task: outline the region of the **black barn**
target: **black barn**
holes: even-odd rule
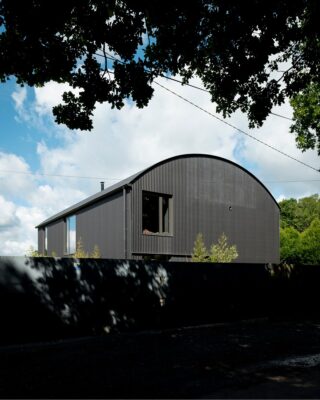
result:
[[[92,252],[95,245],[99,247],[102,257],[108,258],[142,259],[155,257],[177,261],[190,259],[196,235],[201,232],[208,247],[224,232],[227,236],[230,244],[236,244],[239,256],[235,262],[254,263],[279,263],[279,207],[272,195],[258,179],[245,169],[230,161],[216,156],[197,154],[187,154],[166,159],[78,203],[55,215],[38,225],[38,251],[43,254],[62,256],[71,256],[74,252],[76,243],[81,238],[85,251]]]

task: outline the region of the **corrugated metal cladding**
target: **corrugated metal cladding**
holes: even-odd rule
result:
[[[45,228],[39,228],[38,231],[38,250],[41,254],[45,254]]]
[[[76,213],[76,222],[77,240],[81,237],[84,247],[87,252],[91,252],[96,244],[99,247],[102,257],[109,258],[125,258],[124,243],[124,207],[122,190],[114,195],[105,198],[81,210]]]
[[[86,207],[71,215],[76,215],[76,238],[77,242],[81,238],[83,245],[85,251],[89,253],[93,251],[95,244],[99,247],[102,257],[109,258],[125,258],[124,239],[124,213],[122,191],[100,200],[98,202]],[[48,245],[48,255],[64,256],[66,243],[66,226],[65,217],[47,225]],[[39,228],[38,239],[38,249],[44,255],[45,237],[45,228]]]
[[[223,232],[227,235],[230,244],[237,244],[239,256],[236,262],[250,262],[254,263],[279,262],[279,208],[269,193],[256,179],[243,169],[222,159],[209,157],[195,157],[175,158],[157,166],[144,174],[132,185],[132,253],[136,255],[147,254],[166,254],[174,256],[180,259],[191,254],[197,233],[201,232],[208,247],[217,240]],[[147,235],[142,233],[142,191],[150,191],[172,195],[173,211],[173,236]]]
[[[54,254],[57,256],[61,256],[64,255],[65,247],[65,221],[62,219],[54,222],[53,222],[47,226],[47,239],[48,245],[47,254],[50,256]]]

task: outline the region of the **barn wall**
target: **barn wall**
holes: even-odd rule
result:
[[[65,222],[62,218],[48,225],[47,233],[48,237],[47,239],[48,243],[48,254],[50,257],[53,253],[57,256],[63,256],[65,251]]]
[[[45,228],[39,228],[38,231],[38,252],[41,254],[45,254]]]
[[[227,235],[230,243],[237,245],[239,256],[236,262],[247,262],[258,263],[271,262],[275,263],[279,262],[279,210],[273,198],[257,180],[240,167],[220,159],[199,156],[193,157],[177,158],[164,163],[152,169],[139,178],[132,186],[132,252],[135,256],[143,254],[167,254],[182,258],[191,254],[197,233],[203,233],[207,246],[216,241],[223,232]],[[142,235],[142,190],[173,195],[173,235]]]
[[[124,203],[122,190],[121,191],[111,196],[103,199],[81,210],[76,213],[76,219],[77,241],[81,237],[84,247],[87,252],[92,252],[95,245],[98,245],[102,257],[113,258],[124,258]]]
[[[76,215],[76,238],[77,242],[81,238],[83,245],[85,251],[89,253],[93,251],[95,244],[99,247],[102,257],[115,258],[125,258],[124,241],[124,205],[122,192],[121,191],[111,196],[105,198],[70,215]],[[67,216],[48,225],[48,255],[52,255],[53,251],[57,257],[65,256],[66,238],[66,224],[65,219]],[[40,227],[38,233],[38,248],[41,253],[44,253],[44,233],[45,227]]]

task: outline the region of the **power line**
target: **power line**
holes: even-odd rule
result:
[[[207,90],[198,86],[187,83],[185,83],[177,79],[163,75],[160,76],[162,77],[172,81],[179,83],[182,85],[185,85],[195,89],[200,90],[202,91],[210,94],[210,91]],[[271,114],[278,117],[283,118],[287,120],[293,121],[293,119],[289,117],[284,116],[280,114],[272,112],[269,113]]]
[[[20,171],[8,170],[0,170],[0,174],[3,173],[20,174],[36,176],[53,177],[69,178],[84,179],[105,180],[114,181],[120,181],[124,179],[122,178],[109,178],[101,177],[85,176],[69,175],[57,174],[53,174],[37,173]],[[260,179],[262,182],[267,183],[291,183],[312,182],[320,182],[320,180],[315,179],[307,180],[289,180],[269,181],[265,181],[261,179]],[[0,179],[2,178],[0,175]],[[212,181],[207,181],[210,182]]]
[[[209,90],[203,88],[189,83],[185,83],[182,81],[175,78],[170,77],[166,75],[160,74],[159,76],[168,80],[170,80],[180,84],[186,86],[211,94]],[[106,52],[107,56],[96,53],[94,54],[96,55],[105,58],[115,61],[117,61],[123,64],[124,64],[124,62],[114,57],[108,53]],[[270,113],[270,114],[287,120],[292,121],[293,121],[293,119],[289,117],[277,113],[271,112]],[[282,71],[280,72],[285,72],[283,71]]]
[[[299,160],[264,142],[260,140],[246,132],[240,129],[204,109],[192,102],[178,94],[155,81],[154,82],[159,86],[177,96],[196,107],[222,122],[226,124],[240,132],[248,136],[262,144],[283,155],[293,160],[318,172],[320,172],[320,168],[319,170],[304,162]],[[182,85],[188,86],[190,87],[210,94],[210,91],[207,90],[198,86],[187,83],[181,82],[183,81],[164,75],[160,75],[160,77],[176,82]],[[109,58],[109,59],[123,63],[123,61],[119,60],[108,53],[105,53],[109,56],[102,55],[96,53],[96,55],[103,57]],[[269,113],[273,115],[287,120],[293,121],[293,119],[274,112]],[[298,181],[301,182],[303,181]]]
[[[209,93],[211,92],[206,89],[202,88],[198,86],[187,83],[185,83],[175,78],[169,77],[165,75],[161,75],[161,77],[167,79],[181,84],[182,85],[188,86],[195,89],[211,94]]]
[[[53,177],[70,178],[89,179],[102,180],[117,181],[121,181],[123,178],[122,179],[118,178],[108,178],[102,177],[82,176],[71,175],[55,174],[51,174],[41,173],[35,172],[37,173],[20,171],[8,170],[0,170],[0,173],[7,173],[20,174],[36,176]]]
[[[191,101],[182,96],[168,88],[159,83],[155,81],[154,82],[154,83],[176,96],[207,114],[223,123],[231,127],[237,131],[240,132],[254,140],[283,155],[315,171],[320,172],[320,170],[319,170],[312,166],[302,161],[297,159],[282,151],[272,146],[250,134],[235,126],[221,118],[208,111]]]
[[[320,182],[320,180],[287,180],[271,181],[265,181],[261,180],[262,182],[267,183],[295,183],[312,182]]]
[[[291,121],[294,121],[292,118],[281,115],[273,112],[270,112],[270,114],[271,114],[278,117]]]

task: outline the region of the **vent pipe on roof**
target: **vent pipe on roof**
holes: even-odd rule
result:
[[[100,182],[101,186],[101,191],[105,190],[104,189],[104,182]]]

